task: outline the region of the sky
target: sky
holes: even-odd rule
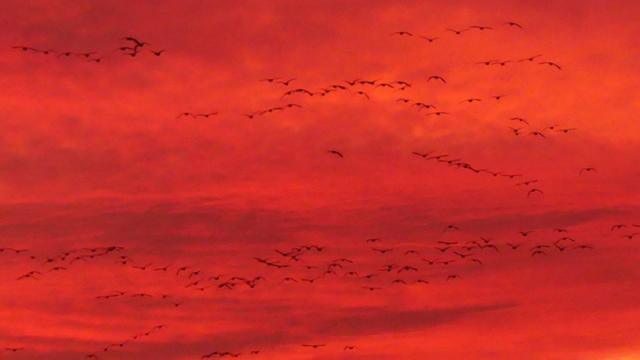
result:
[[[639,261],[640,221],[640,128],[638,3],[633,1],[216,1],[6,1],[0,3],[0,330],[0,359],[199,359],[216,351],[251,359],[640,359]],[[147,42],[131,56],[133,40]],[[374,85],[346,83],[355,80],[376,80]],[[416,101],[437,107],[420,110]],[[446,29],[468,29],[458,35]]]

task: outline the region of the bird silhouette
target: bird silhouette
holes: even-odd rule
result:
[[[329,153],[335,155],[340,158],[344,158],[344,155],[340,152],[336,150],[328,150]]]
[[[445,84],[448,82],[441,76],[437,75],[430,75],[427,80],[428,82],[432,80],[440,81]]]

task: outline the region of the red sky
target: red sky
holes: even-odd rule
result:
[[[241,358],[273,359],[640,359],[639,262],[640,199],[637,189],[640,159],[638,3],[627,1],[366,1],[193,1],[131,2],[119,1],[3,1],[0,5],[0,202],[0,248],[28,249],[19,255],[8,249],[0,253],[0,348],[24,348],[0,353],[2,359],[82,359],[95,352],[102,359],[197,359],[213,351],[239,353]],[[413,151],[447,155],[478,169],[524,176],[511,179],[414,156]],[[68,57],[15,49],[17,45],[62,52],[97,52],[100,64],[75,55]],[[357,78],[386,83],[401,80],[413,85],[404,90],[344,83]],[[148,42],[136,57],[125,56],[116,48],[130,45],[123,37],[130,35]],[[275,253],[311,243],[323,247],[322,252],[304,251],[296,261]],[[450,115],[437,116],[398,101],[398,97],[431,104]],[[236,279],[233,291],[216,287],[234,277],[251,278],[265,276],[253,289]],[[73,257],[92,254],[88,248],[119,246],[125,249],[73,262]],[[245,114],[290,103],[303,105],[248,118]],[[499,248],[461,248],[483,236]],[[487,25],[493,30],[469,30],[458,36],[444,29]],[[351,259],[333,274],[321,274],[337,258]],[[536,60],[484,66],[476,62],[516,60],[540,54]],[[289,86],[259,81],[267,77],[296,78]],[[290,266],[279,270],[255,261],[255,256]],[[219,112],[208,118],[177,117],[181,112],[204,113]],[[311,90],[317,95],[281,95],[297,87]],[[335,83],[348,87],[320,97],[319,92]],[[456,260],[455,264],[430,265],[421,259]],[[201,277],[204,292],[184,287]],[[545,255],[530,256],[535,245],[547,245]],[[30,271],[43,272],[37,279],[16,279]],[[458,243],[442,254],[439,241]],[[560,242],[561,252],[552,243],[564,235],[576,240]],[[125,295],[104,300],[95,297],[124,291]],[[175,274],[182,265],[198,274]],[[394,248],[383,256],[370,248]],[[386,264],[397,265],[392,272],[379,271]],[[509,120],[513,116],[527,119],[529,125]],[[134,293],[149,293],[152,298],[133,298]],[[397,31],[410,31],[414,36],[390,35]],[[133,338],[161,324],[167,327]],[[426,79],[440,74],[448,83]],[[439,37],[431,44],[417,36]],[[314,350],[300,344],[327,344]],[[506,25],[507,20],[522,24],[523,29]],[[557,62],[562,70],[538,62]],[[419,269],[397,273],[403,265]],[[474,254],[463,259],[452,251]],[[529,187],[515,183],[536,179]],[[167,49],[160,57],[148,51]],[[509,127],[523,128],[517,137]],[[340,150],[344,159],[327,152]],[[518,232],[533,230],[526,238]],[[521,245],[513,251],[506,243]]]

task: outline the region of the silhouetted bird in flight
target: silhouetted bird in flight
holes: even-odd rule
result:
[[[391,35],[408,36],[413,36],[413,34],[409,32],[405,31],[398,31],[391,34]]]
[[[470,30],[469,28],[462,29],[458,30],[456,29],[448,28],[445,30],[454,33],[456,35],[460,35],[464,32]]]
[[[427,80],[428,82],[432,80],[437,80],[442,82],[446,84],[447,82],[442,76],[436,75],[431,75],[433,76],[429,76]]]
[[[591,172],[597,172],[597,170],[595,168],[591,167],[585,167],[587,168],[582,168],[579,173],[581,175],[586,172],[588,173]]]
[[[548,61],[544,62],[540,62],[539,64],[546,65],[557,68],[558,70],[562,70],[561,66],[556,63]]]

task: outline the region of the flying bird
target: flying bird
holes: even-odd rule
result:
[[[286,80],[280,81],[276,81],[279,83],[285,86],[289,86],[290,83],[296,80],[295,78],[291,78]]]
[[[482,31],[487,30],[491,30],[494,28],[487,26],[483,26],[473,25],[475,26],[470,26],[470,29],[476,29]]]
[[[135,43],[135,47],[142,47],[145,45],[149,44],[149,43],[142,41],[139,40],[131,36],[127,36],[127,37],[122,38],[122,40],[130,41]]]
[[[452,32],[456,35],[460,35],[464,32],[470,30],[469,28],[462,29],[458,30],[457,29],[447,28],[446,31]]]
[[[547,62],[541,62],[538,64],[546,65],[557,68],[558,70],[562,70],[561,66],[556,63],[549,61],[545,61]]]
[[[355,93],[364,97],[368,100],[370,100],[370,98],[368,94],[366,92],[362,91],[358,91]]]
[[[518,62],[522,62],[527,61],[532,62],[537,58],[542,56],[543,55],[539,54],[537,55],[536,55],[525,58],[518,60]]]
[[[544,195],[544,192],[542,190],[535,188],[532,189],[528,191],[530,192],[527,193],[527,197],[531,196],[533,194],[538,193],[542,195]]]
[[[440,38],[436,37],[431,37],[421,36],[419,37],[431,43],[437,40],[438,39]]]
[[[398,31],[391,34],[391,35],[408,36],[413,36],[413,34],[409,32],[405,31]]]
[[[344,158],[344,157],[342,153],[336,150],[328,150],[328,153],[333,154],[339,157],[340,158]]]
[[[446,84],[447,82],[442,76],[436,75],[431,75],[433,76],[429,76],[427,80],[428,82],[432,80],[438,80]]]

